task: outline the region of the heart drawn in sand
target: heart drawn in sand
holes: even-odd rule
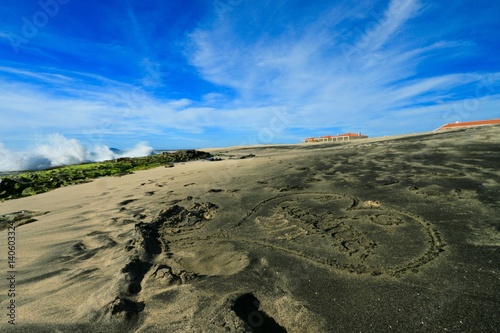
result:
[[[378,275],[385,274],[397,276],[410,271],[416,272],[419,267],[433,260],[443,251],[444,245],[439,234],[430,223],[409,213],[383,206],[377,201],[362,202],[358,199],[348,195],[339,193],[328,193],[308,192],[306,193],[284,194],[261,201],[238,223],[239,227],[232,231],[235,238],[242,241],[261,244],[280,251],[339,269],[354,273]]]

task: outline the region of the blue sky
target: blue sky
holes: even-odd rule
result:
[[[310,136],[354,132],[377,136],[433,130],[446,122],[500,118],[500,2],[492,0],[419,1],[415,0],[372,1],[234,0],[197,1],[115,0],[102,1],[56,0],[9,0],[3,2],[0,12],[0,143],[10,149],[22,149],[48,135],[57,133],[78,140],[87,146],[100,145],[124,148],[143,140],[155,148],[191,148],[263,143],[293,143]]]

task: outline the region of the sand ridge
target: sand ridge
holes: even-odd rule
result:
[[[172,168],[157,168],[118,178],[107,178],[34,196],[0,203],[0,216],[26,210],[26,218],[36,220],[17,228],[17,283],[20,294],[16,297],[19,332],[352,332],[464,331],[491,332],[500,326],[496,313],[500,302],[498,255],[500,173],[498,169],[500,129],[494,127],[438,134],[427,134],[342,144],[280,146],[215,149],[223,160],[181,163]],[[13,331],[6,323],[0,323],[0,331]],[[3,309],[9,300],[2,294],[0,304]],[[6,267],[6,258],[0,258],[0,267]]]

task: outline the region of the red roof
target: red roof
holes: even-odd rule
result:
[[[480,120],[478,121],[460,122],[446,124],[439,128],[440,129],[447,129],[464,127],[475,126],[491,125],[500,124],[500,119],[495,119],[491,120]]]

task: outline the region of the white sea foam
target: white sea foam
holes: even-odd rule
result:
[[[5,171],[40,170],[58,166],[100,161],[109,160],[124,157],[137,157],[150,155],[154,150],[145,143],[139,143],[133,148],[119,152],[114,151],[105,145],[95,146],[90,149],[86,148],[77,139],[69,139],[59,134],[54,134],[48,136],[44,141],[28,151],[13,151],[6,148],[0,142],[0,172]]]

